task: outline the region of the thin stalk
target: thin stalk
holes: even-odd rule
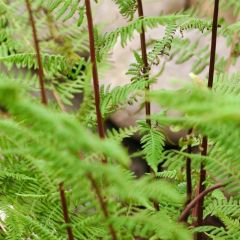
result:
[[[93,23],[91,7],[90,0],[85,0],[86,11],[88,26],[89,39],[90,49],[90,56],[92,67],[92,72],[94,89],[95,101],[95,106],[96,110],[97,120],[98,131],[100,138],[105,138],[105,134],[104,129],[102,116],[100,108],[100,100],[99,85],[98,74],[96,57],[95,48],[94,34]]]
[[[106,220],[109,218],[109,214],[107,206],[107,202],[104,199],[101,192],[99,187],[98,185],[90,173],[88,173],[87,176],[90,182],[92,187],[95,192],[99,202],[101,209]],[[108,225],[110,236],[111,234],[112,240],[117,240],[117,235],[115,230],[112,225],[113,224],[110,224]]]
[[[41,96],[41,102],[45,105],[47,105],[47,100],[45,87],[44,80],[44,75],[42,62],[40,52],[40,48],[38,39],[37,34],[37,32],[34,19],[33,16],[31,5],[29,1],[30,0],[25,0],[27,9],[29,16],[29,20],[32,30],[33,37],[35,49],[36,54],[37,58],[38,66],[38,73],[39,81]]]
[[[225,185],[219,184],[217,184],[203,191],[192,200],[186,207],[182,213],[179,218],[179,222],[181,222],[185,221],[186,218],[192,208],[200,201],[206,196],[210,193],[217,189],[218,189],[224,186]]]
[[[197,218],[196,226],[201,226],[203,222],[203,214],[204,198],[200,200],[199,201],[196,205],[196,209],[195,210]],[[205,190],[205,186],[206,174],[205,166],[203,162],[202,162],[200,166],[200,176],[198,190],[198,195]],[[208,146],[208,138],[205,136],[204,135],[202,142],[202,150],[201,155],[203,156],[207,156]]]
[[[144,26],[142,25],[141,29],[140,38],[141,47],[142,59],[144,65],[143,70],[144,78],[145,76],[148,81],[149,77],[149,67],[147,55],[146,39]],[[150,128],[151,126],[151,118],[150,120],[151,112],[151,105],[149,101],[145,101],[145,106],[146,122],[149,126]],[[137,4],[138,14],[139,18],[144,18],[144,14],[142,0],[137,0]],[[156,211],[158,211],[160,210],[158,202],[154,201],[153,200],[153,204]],[[148,91],[150,90],[150,86],[148,82],[146,86],[146,91]]]
[[[67,225],[66,230],[67,228],[68,240],[74,240],[74,238],[71,226],[70,225],[70,220],[68,215],[68,211],[66,198],[65,193],[64,186],[63,182],[59,184],[59,189],[61,201],[63,213],[65,224]]]
[[[187,204],[191,201],[192,197],[192,184],[191,167],[191,159],[189,156],[186,160],[186,171],[187,193],[187,200],[186,204]],[[187,153],[190,154],[192,153],[192,148],[191,144],[188,144],[187,149]],[[190,129],[188,133],[189,135],[192,134],[192,130],[194,129]]]
[[[214,6],[213,21],[212,31],[211,48],[210,62],[209,73],[208,84],[208,88],[212,89],[213,85],[214,78],[215,60],[216,54],[217,34],[218,22],[219,4],[219,0],[215,0]],[[197,219],[196,226],[201,226],[203,221],[203,215],[204,197],[203,196],[198,202],[196,206]],[[201,163],[200,171],[199,190],[199,196],[205,189],[205,185],[204,183],[206,179],[206,172],[205,168],[204,163]],[[202,142],[202,150],[201,155],[203,156],[207,156],[208,146],[208,140],[207,136],[204,136]],[[199,232],[196,236],[196,240],[200,240],[203,238],[203,234]]]
[[[217,37],[218,23],[219,5],[219,0],[215,0],[214,8],[213,21],[212,32],[211,49],[211,54],[210,63],[209,72],[208,87],[211,89],[213,86],[214,75],[215,63],[216,53]]]
[[[36,27],[32,11],[31,5],[29,0],[25,0],[26,5],[29,16],[30,25],[31,25],[34,43],[36,55],[37,56],[38,68],[38,75],[40,88],[41,94],[41,100],[42,104],[47,106],[48,104],[47,98],[44,81],[44,74],[42,62],[40,52],[39,40],[38,39]],[[60,183],[59,186],[60,196],[61,198],[62,208],[64,216],[64,220],[66,224],[70,223],[66,201],[65,193],[64,188],[64,183]],[[71,226],[68,226],[67,229],[68,239],[70,240],[74,240],[74,239]]]
[[[142,58],[144,65],[143,72],[145,76],[146,74],[147,80],[149,77],[148,75],[149,67],[147,55],[146,39],[145,34],[145,30],[143,24],[140,35],[141,49],[142,54]],[[151,114],[151,105],[149,101],[145,101],[145,105],[146,121],[149,126],[151,126],[151,121],[149,118]],[[139,18],[144,18],[144,16],[142,0],[137,0],[138,12]],[[148,83],[145,90],[149,91],[150,87]]]
[[[92,72],[94,89],[95,101],[96,112],[97,118],[97,122],[99,137],[103,139],[105,138],[105,133],[104,129],[102,116],[100,108],[100,99],[99,84],[98,73],[96,57],[95,46],[94,34],[93,21],[90,0],[85,0],[86,11],[88,26],[89,39],[90,51],[90,56],[92,67]],[[93,178],[91,172],[86,175],[90,182],[92,187],[95,192],[97,197],[104,216],[106,220],[109,218],[109,214],[107,206],[107,202],[105,201],[103,196],[97,183]],[[110,236],[111,234],[112,240],[117,240],[117,235],[115,230],[111,224],[108,225]],[[102,161],[103,163],[107,163],[107,161],[105,157],[104,157]]]

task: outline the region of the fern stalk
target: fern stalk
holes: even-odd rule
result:
[[[213,85],[214,76],[215,60],[216,54],[217,34],[218,22],[219,4],[219,0],[215,0],[214,6],[213,21],[212,32],[211,47],[210,64],[209,71],[208,88],[212,89]],[[203,197],[198,200],[198,202],[196,208],[197,219],[196,226],[201,226],[203,222],[203,213],[204,197]],[[205,168],[204,163],[201,163],[200,171],[199,192],[199,196],[205,189],[205,185],[204,183],[206,179],[206,172]],[[203,156],[207,156],[208,140],[207,136],[204,136],[202,142],[202,150],[201,155]],[[203,238],[203,234],[198,232],[197,236],[197,240],[201,240]]]
[[[140,35],[141,46],[142,58],[144,65],[143,72],[145,76],[145,73],[148,79],[148,72],[149,66],[147,56],[146,39],[145,34],[145,30],[143,24],[142,27]],[[151,106],[149,101],[145,101],[145,105],[146,121],[149,126],[151,126],[151,121],[149,118],[151,114]],[[137,0],[137,5],[139,18],[144,18],[144,16],[142,0]],[[145,90],[149,91],[150,87],[148,83]]]
[[[68,240],[74,240],[73,231],[72,233],[72,228],[70,226],[70,220],[68,214],[67,203],[65,194],[64,185],[65,184],[61,183],[59,185],[59,189],[61,201],[63,213],[65,224],[67,225],[66,230],[67,228]]]
[[[192,184],[191,167],[191,159],[189,156],[186,160],[186,171],[187,193],[187,202],[186,202],[187,204],[191,201],[192,197]],[[188,144],[187,149],[188,154],[190,155],[192,152],[192,148],[191,144]],[[193,129],[190,129],[188,135],[192,134]]]
[[[203,191],[194,198],[186,207],[182,213],[179,218],[180,223],[181,222],[185,221],[191,209],[201,200],[210,193],[217,189],[221,188],[224,186],[221,184],[217,184]]]
[[[41,100],[44,105],[47,105],[47,100],[45,86],[44,82],[44,78],[43,67],[40,52],[40,48],[38,39],[37,34],[37,32],[34,19],[33,16],[31,5],[29,1],[30,0],[25,0],[27,9],[29,16],[29,20],[32,30],[33,37],[36,54],[37,58],[38,66],[38,73],[39,81],[41,96]]]
[[[91,185],[95,192],[101,207],[103,214],[106,220],[109,218],[109,213],[107,207],[107,203],[104,199],[101,192],[99,187],[98,186],[98,185],[90,173],[88,173],[87,176],[91,183]],[[109,224],[108,226],[110,234],[111,234],[112,240],[117,240],[117,236],[115,230],[112,225],[113,224]]]
[[[105,134],[104,129],[102,116],[100,108],[100,98],[99,85],[98,74],[96,58],[95,47],[94,33],[93,24],[92,14],[90,0],[85,0],[86,11],[88,26],[89,39],[90,51],[90,56],[92,67],[92,72],[94,89],[95,99],[95,105],[97,117],[97,122],[99,137],[103,139],[105,138]],[[95,192],[101,207],[102,211],[106,220],[109,218],[109,215],[107,207],[107,203],[102,195],[97,183],[92,176],[91,173],[88,173],[87,176],[91,183],[92,187],[93,188]],[[117,235],[112,225],[110,224],[108,225],[110,234],[111,234],[112,240],[117,240]],[[102,163],[107,163],[106,158],[104,158]]]
[[[86,11],[88,26],[89,39],[90,51],[90,56],[92,67],[92,72],[94,89],[95,101],[95,106],[96,110],[97,120],[98,131],[100,138],[105,138],[105,134],[104,129],[102,116],[100,108],[100,100],[99,85],[98,72],[96,58],[95,47],[93,22],[92,15],[90,0],[85,0]]]
[[[144,63],[143,73],[146,77],[148,80],[149,76],[148,71],[149,71],[149,67],[147,55],[146,39],[144,25],[142,24],[140,36],[141,50],[143,63]],[[145,106],[146,122],[149,126],[151,129],[151,122],[150,118],[151,112],[151,105],[149,101],[145,101]],[[142,0],[137,0],[137,4],[138,14],[139,18],[144,18],[144,14]],[[158,202],[154,201],[153,200],[153,204],[156,211],[158,211],[160,210]],[[146,87],[146,91],[150,91],[150,87],[149,82]]]
[[[38,75],[40,88],[41,94],[41,100],[42,104],[47,106],[48,104],[45,87],[44,80],[44,75],[42,62],[40,52],[40,48],[37,33],[37,31],[32,11],[31,5],[29,0],[25,0],[27,9],[29,16],[30,25],[31,25],[35,49],[38,65]],[[62,208],[64,216],[64,220],[66,224],[69,224],[69,219],[67,206],[64,188],[64,183],[60,183],[59,185],[59,189],[61,198]],[[70,240],[74,240],[74,239],[71,226],[68,226],[67,229],[68,239]]]

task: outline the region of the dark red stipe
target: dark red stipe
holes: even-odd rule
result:
[[[211,90],[213,86],[214,75],[215,63],[216,52],[217,36],[218,22],[219,4],[219,0],[215,0],[213,18],[212,34],[211,45],[210,63],[209,70],[208,86]],[[203,222],[203,215],[204,197],[198,201],[198,202],[196,206],[197,219],[196,226],[201,226]],[[201,194],[205,189],[205,185],[204,183],[206,179],[206,172],[205,167],[203,163],[201,163],[200,171],[199,190],[199,194]],[[202,142],[202,151],[201,155],[203,156],[207,156],[208,140],[207,136],[204,136]],[[195,237],[198,240],[202,240],[203,238],[203,234],[201,233],[197,233]]]
[[[192,208],[202,199],[210,193],[217,189],[221,188],[222,187],[224,186],[221,184],[217,184],[205,190],[195,197],[186,207],[180,216],[179,219],[180,222],[185,221],[186,218]]]
[[[44,80],[44,75],[42,62],[40,52],[40,48],[38,39],[37,34],[37,32],[33,15],[31,5],[29,1],[30,0],[24,0],[26,1],[26,5],[29,16],[29,20],[32,30],[33,37],[35,49],[36,54],[37,58],[38,66],[38,73],[39,81],[41,96],[41,102],[45,105],[47,105],[47,99],[45,87]]]
[[[71,226],[70,225],[70,220],[68,214],[67,202],[66,199],[64,187],[64,183],[63,182],[59,184],[59,189],[61,201],[62,209],[63,213],[64,221],[67,226],[66,228],[68,237],[68,240],[74,240],[74,238]]]
[[[99,83],[98,74],[96,56],[95,47],[93,22],[92,15],[90,0],[85,0],[86,11],[88,26],[89,39],[90,53],[90,58],[92,66],[92,71],[94,90],[95,100],[95,104],[97,119],[97,123],[98,131],[100,138],[105,138],[105,133],[104,129],[102,116],[100,108],[100,102]]]
[[[143,24],[140,35],[141,49],[142,54],[142,58],[144,65],[143,73],[146,74],[146,75],[148,79],[149,63],[148,65],[147,52],[146,42],[145,31]],[[149,118],[151,114],[151,106],[149,101],[146,101],[145,104],[146,122],[147,122],[150,127],[151,125],[151,121]],[[138,8],[138,12],[139,18],[144,18],[144,14],[143,9],[142,0],[137,0]],[[150,88],[149,83],[146,87],[147,90],[151,89]]]

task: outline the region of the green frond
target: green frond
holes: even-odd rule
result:
[[[111,90],[111,86],[109,86],[105,87],[105,90],[102,86],[101,93],[101,111],[104,117],[105,117],[111,113],[123,107],[127,104],[132,104],[137,101],[137,97],[139,94],[139,92],[144,90],[146,86],[146,82],[144,79],[140,79],[142,80],[132,82],[132,83],[124,85],[125,86],[118,86],[116,87]]]
[[[236,131],[239,117],[238,103],[239,101],[238,97],[233,95],[223,95],[211,92],[203,87],[202,88],[192,87],[191,90],[183,89],[176,91],[162,91],[151,93],[152,98],[158,102],[170,108],[178,109],[182,116],[174,118],[170,118],[159,116],[155,116],[161,123],[176,124],[186,128],[194,127],[204,135],[207,133],[210,139],[216,142],[211,151],[210,152],[210,158],[206,159],[208,168],[216,178],[229,184],[228,190],[232,192],[238,192],[240,188],[236,185],[239,180],[239,176],[238,172],[240,168],[239,160],[236,154],[238,147],[237,143],[234,139],[238,139],[239,132]]]
[[[171,170],[173,171],[168,171],[158,172],[156,175],[157,177],[162,178],[176,179],[177,172],[175,171],[177,170]]]
[[[174,224],[165,213],[144,211],[133,216],[119,217],[115,227],[118,227],[119,225],[127,229],[127,232],[131,232],[133,235],[145,238],[154,239],[180,239],[192,239],[190,232],[185,231],[183,227],[179,224]],[[148,221],[144,221],[147,217]],[[156,221],[157,218],[160,221]]]
[[[140,123],[139,121],[140,131],[143,135],[141,139],[141,143],[143,148],[143,151],[146,157],[146,160],[148,164],[156,174],[157,168],[159,163],[161,162],[163,154],[163,150],[165,142],[165,138],[164,136],[159,129],[153,127],[149,127],[147,123],[146,123],[142,121]]]
[[[135,134],[139,131],[139,127],[137,126],[132,126],[125,128],[121,128],[118,130],[114,129],[110,130],[107,130],[107,134],[108,138],[116,140],[117,142],[121,142],[124,138],[128,138],[134,135]]]
[[[205,216],[210,215],[216,215],[219,213],[223,213],[228,216],[234,218],[239,218],[240,216],[239,204],[240,204],[239,200],[235,200],[235,199],[231,197],[229,200],[216,200],[210,203],[207,207],[205,212]]]
[[[150,17],[140,18],[136,20],[131,22],[126,26],[118,28],[115,30],[105,35],[101,41],[98,45],[98,59],[101,60],[101,57],[105,55],[109,50],[113,48],[117,41],[119,37],[120,38],[122,47],[126,46],[127,42],[131,40],[134,36],[134,32],[141,32],[142,30],[142,25],[147,30],[148,28],[152,29],[157,27],[163,25],[163,26],[176,21],[178,20],[182,20],[186,18],[186,16],[182,15],[170,15],[168,16]]]
[[[54,0],[52,1],[48,1],[47,4],[48,4],[47,6],[50,12],[53,12],[54,15],[56,15],[56,19],[63,17],[63,21],[67,21],[68,20],[78,11],[79,3],[81,1],[77,0],[68,0],[64,1],[60,0]]]
[[[14,54],[9,56],[1,57],[0,58],[0,62],[6,63],[6,64],[8,68],[12,68],[14,65],[20,68],[37,69],[38,67],[36,59],[36,54],[34,53],[20,53],[18,54]],[[44,70],[47,72],[51,72],[54,68],[56,72],[56,70],[63,71],[65,70],[67,65],[65,57],[59,55],[41,54]]]
[[[208,21],[203,19],[191,17],[188,18],[188,19],[179,25],[180,31],[182,32],[188,30],[197,29],[202,32],[206,29],[209,30],[212,28],[212,23],[211,23]]]
[[[113,0],[118,6],[119,9],[121,14],[122,14],[122,16],[130,20],[132,20],[134,16],[135,11],[136,13],[137,5],[137,1],[135,0]]]
[[[177,25],[174,23],[169,23],[166,28],[165,33],[165,35],[162,40],[156,41],[156,42],[153,47],[153,50],[148,54],[148,58],[150,66],[152,66],[153,64],[157,64],[156,65],[160,62],[159,58],[159,54],[160,56],[169,55],[169,53],[168,53],[171,49],[172,42],[174,38],[175,33],[177,29]]]

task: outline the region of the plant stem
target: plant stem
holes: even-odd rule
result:
[[[186,218],[190,210],[201,200],[207,195],[215,190],[220,188],[224,186],[225,185],[219,184],[217,184],[203,191],[192,200],[186,207],[180,216],[179,219],[180,222],[185,221]]]
[[[35,22],[33,16],[31,5],[29,0],[25,0],[27,9],[29,16],[29,20],[31,25],[34,43],[36,55],[37,56],[38,68],[38,72],[39,82],[41,93],[41,103],[47,106],[48,103],[46,93],[44,81],[44,74],[42,62],[40,52],[40,48],[37,33]],[[69,220],[67,207],[65,194],[64,187],[64,183],[60,183],[59,186],[60,195],[61,199],[62,207],[64,218],[65,223],[68,224],[70,223],[70,220]],[[70,240],[74,240],[74,239],[71,226],[68,226],[67,229],[68,239]]]
[[[209,72],[208,87],[211,88],[213,87],[214,74],[215,62],[216,52],[217,36],[218,22],[219,4],[219,0],[215,0],[214,8],[213,21],[212,32],[211,49],[211,54],[210,63]]]
[[[86,11],[88,26],[89,39],[90,51],[90,55],[92,67],[93,83],[94,87],[95,103],[96,110],[97,120],[98,131],[100,138],[104,139],[105,138],[105,134],[104,130],[103,121],[100,108],[100,100],[99,85],[98,74],[96,57],[95,48],[94,32],[93,27],[93,23],[91,7],[90,0],[85,0]],[[86,175],[91,183],[91,185],[95,192],[101,207],[105,219],[109,219],[109,215],[107,207],[107,203],[104,199],[99,188],[97,183],[92,176],[90,172]],[[113,228],[112,224],[109,224],[108,226],[110,234],[112,238],[112,240],[117,240],[117,235],[114,228]],[[103,163],[107,163],[106,159],[105,157],[102,161]]]
[[[144,26],[142,25],[141,29],[140,38],[141,47],[142,59],[144,65],[143,72],[145,78],[146,76],[146,80],[149,80],[149,67],[147,55],[146,39]],[[145,106],[146,122],[149,126],[151,129],[151,118],[150,120],[151,112],[151,105],[149,101],[145,101]],[[144,18],[144,14],[142,0],[137,0],[138,16],[143,19]],[[159,205],[159,203],[155,201],[153,201],[153,204],[156,211],[158,211],[160,210]],[[148,91],[150,90],[150,86],[148,82],[146,86],[146,91]]]
[[[215,62],[216,52],[217,34],[218,22],[219,4],[219,0],[215,0],[213,18],[212,34],[211,45],[210,65],[209,70],[208,88],[212,89],[213,85],[214,77]],[[203,221],[203,215],[204,197],[198,201],[198,202],[196,206],[197,219],[196,226],[201,226]],[[206,179],[206,172],[205,168],[204,163],[201,163],[200,172],[199,191],[199,195],[203,192],[205,188],[205,184],[204,183]],[[202,150],[201,155],[203,156],[207,156],[208,140],[207,136],[204,136],[202,142]],[[196,236],[196,240],[200,240],[203,238],[203,234],[199,232]]]
[[[66,226],[68,236],[68,240],[74,240],[74,238],[71,226],[70,225],[69,227],[70,221],[68,214],[67,203],[65,195],[64,184],[63,182],[59,184],[59,189],[61,201],[63,213],[65,224],[68,225],[67,227]]]
[[[94,36],[93,23],[91,7],[90,0],[85,0],[86,11],[88,26],[89,39],[90,49],[90,55],[92,67],[93,85],[94,85],[95,105],[96,109],[97,121],[98,131],[100,138],[104,138],[105,136],[103,121],[100,108],[100,99],[99,86],[98,73],[97,66],[95,49]]]
[[[147,56],[146,39],[145,34],[145,30],[143,24],[142,27],[140,35],[141,46],[142,58],[144,65],[143,72],[147,79],[149,78],[148,73],[149,66]],[[149,101],[147,101],[146,100],[145,105],[146,121],[149,126],[151,126],[151,121],[149,118],[151,114],[151,106]],[[138,12],[139,18],[144,18],[144,16],[142,0],[137,0],[138,10]],[[148,83],[145,90],[149,91],[150,87]]]
[[[40,52],[40,48],[38,39],[37,34],[37,32],[34,19],[33,16],[31,5],[29,1],[30,0],[25,0],[27,9],[29,16],[29,20],[31,25],[33,37],[35,49],[36,54],[37,58],[38,66],[38,73],[39,81],[41,96],[41,102],[45,105],[47,105],[47,100],[45,87],[44,80],[44,76],[42,62]]]
[[[88,173],[87,176],[91,183],[91,185],[95,192],[101,207],[103,213],[106,220],[109,218],[109,212],[108,214],[107,204],[102,195],[99,187],[98,186],[98,185],[90,173]],[[112,240],[117,240],[117,236],[115,231],[112,225],[113,224],[109,224],[108,226],[110,234],[111,234]]]
[[[200,166],[200,177],[199,182],[198,195],[202,193],[205,189],[206,172],[205,167],[203,161]],[[196,226],[201,226],[203,222],[203,214],[204,198],[202,198],[196,205],[196,211],[197,219]],[[207,156],[208,144],[208,140],[206,136],[204,136],[202,142],[202,150],[201,155],[203,156]]]
[[[187,188],[187,200],[186,204],[187,204],[191,201],[192,197],[192,185],[191,168],[191,159],[189,156],[186,160],[186,172]],[[192,148],[191,144],[188,144],[187,149],[188,154],[191,154],[192,152]],[[193,129],[190,129],[188,133],[189,135],[192,134]]]

